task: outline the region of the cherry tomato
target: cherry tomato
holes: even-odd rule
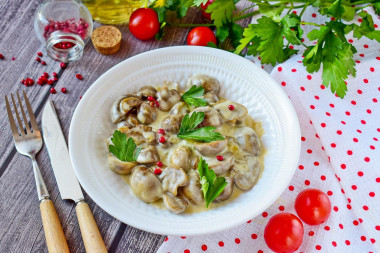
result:
[[[201,7],[202,11],[202,13],[203,17],[204,17],[209,20],[211,20],[211,13],[207,13],[206,10],[208,6],[214,2],[214,0],[209,0],[205,3],[207,4],[203,4],[203,2],[200,7]]]
[[[141,40],[145,40],[152,39],[155,35],[155,34],[159,32],[160,26],[157,13],[152,9],[148,8],[139,8],[133,12],[130,18],[129,24],[129,28],[132,34],[137,38]]]
[[[296,251],[302,244],[304,231],[303,225],[300,219],[296,216],[290,213],[283,212],[275,215],[269,220],[265,228],[264,233],[264,238],[266,243],[270,249],[278,253],[288,253]]]
[[[208,43],[210,42],[217,43],[216,38],[213,32],[210,28],[206,27],[195,27],[197,28],[193,28],[189,33],[187,37],[187,43],[188,45],[207,46]]]
[[[331,203],[327,195],[323,192],[317,189],[307,189],[299,193],[295,201],[295,209],[299,217],[306,223],[310,225],[318,225],[324,222],[328,219],[331,212]]]

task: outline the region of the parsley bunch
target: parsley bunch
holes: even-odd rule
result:
[[[375,29],[371,15],[362,10],[367,7],[373,7],[378,15],[380,14],[380,2],[376,0],[281,0],[274,1],[268,0],[247,0],[252,4],[242,11],[237,11],[236,4],[241,0],[216,0],[208,6],[206,12],[211,13],[211,23],[199,24],[179,24],[167,22],[167,17],[171,12],[176,13],[178,19],[186,16],[188,8],[195,7],[205,4],[208,0],[156,0],[151,5],[157,12],[162,25],[160,36],[163,36],[163,28],[168,25],[175,26],[206,26],[215,27],[218,45],[210,45],[225,49],[231,49],[238,54],[245,53],[249,55],[260,56],[262,63],[274,65],[283,62],[299,51],[294,49],[292,45],[299,45],[305,49],[303,63],[309,73],[313,73],[322,69],[323,86],[330,87],[332,92],[342,98],[346,95],[347,88],[345,81],[350,75],[355,77],[356,72],[353,57],[357,51],[354,45],[350,44],[346,38],[347,34],[353,32],[353,36],[358,39],[365,37],[380,42],[380,31]],[[331,21],[321,24],[303,22],[301,18],[307,7],[317,7],[320,14],[330,18]],[[258,22],[245,28],[238,24],[239,20],[251,17],[259,13],[264,15],[255,22]],[[304,32],[301,25],[310,25],[316,28],[306,35],[315,44],[305,45],[302,38]],[[359,26],[351,22],[357,14],[363,19]],[[295,14],[294,9],[301,9]],[[258,10],[251,11],[257,6]]]

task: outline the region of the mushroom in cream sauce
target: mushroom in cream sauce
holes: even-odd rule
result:
[[[180,89],[180,84],[173,82],[166,82],[159,86],[144,86],[134,94],[125,95],[116,100],[110,109],[111,121],[116,125],[119,132],[118,140],[111,136],[107,141],[107,145],[112,145],[121,138],[125,138],[122,145],[128,145],[124,148],[120,148],[119,152],[130,152],[121,156],[111,150],[107,157],[109,168],[116,173],[122,175],[128,175],[128,182],[133,192],[138,198],[147,203],[160,203],[161,207],[174,214],[178,214],[199,208],[212,201],[211,208],[230,202],[243,191],[250,190],[257,182],[261,171],[264,152],[259,137],[249,122],[254,122],[248,114],[247,108],[240,104],[220,97],[220,84],[216,79],[206,75],[198,74],[189,78],[185,89]],[[215,173],[216,177],[222,178],[224,183],[219,195],[211,200],[204,190],[212,186],[204,186],[207,179],[204,173],[206,169],[211,173]]]

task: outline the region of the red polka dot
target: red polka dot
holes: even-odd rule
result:
[[[283,86],[286,86],[286,82],[281,82],[282,87]]]
[[[360,57],[365,57],[365,54],[359,54]],[[359,61],[359,63],[360,63],[360,62]]]
[[[278,67],[278,71],[281,72],[282,71],[282,67]]]
[[[351,103],[352,105],[356,105],[356,101],[352,100]]]
[[[370,192],[369,195],[371,197],[375,197],[375,192]]]
[[[258,250],[258,252],[256,253],[263,253],[263,251],[262,250]]]
[[[167,236],[164,241],[166,241],[164,242],[168,241],[169,238]]]
[[[321,180],[324,180],[322,181],[326,180],[326,176],[322,175],[321,178]]]
[[[360,238],[362,241],[366,241],[366,237],[365,236],[361,236]]]
[[[350,150],[348,150],[347,153],[348,155],[352,155],[354,153]]]
[[[337,243],[334,241],[332,241],[332,246],[335,247],[337,246]]]
[[[345,164],[341,164],[341,168],[344,169],[346,169],[346,165]]]
[[[301,141],[305,141],[306,139],[306,138],[302,136],[301,139]]]
[[[295,190],[294,189],[294,185],[293,187],[292,185],[287,188],[291,191]]]
[[[364,205],[363,208],[363,210],[368,211],[369,210],[368,206]]]
[[[343,229],[343,225],[341,224],[339,224],[339,228],[342,229]]]
[[[338,212],[339,208],[336,206],[334,206],[333,209],[335,212]]]
[[[308,234],[309,236],[313,236],[314,234],[313,230],[312,232],[311,230]]]
[[[362,46],[365,48],[367,48],[370,47],[366,44]]]
[[[374,228],[379,231],[380,231],[380,226],[378,225]]]
[[[375,70],[372,66],[370,69],[371,72],[374,72]]]
[[[279,206],[279,210],[282,211],[286,210],[285,209],[285,207],[283,206]]]
[[[307,75],[307,79],[310,80],[312,79],[312,76],[311,75]]]
[[[358,139],[357,138],[353,138],[354,143],[355,142],[358,142]]]
[[[252,234],[251,237],[253,239],[257,239],[257,234]]]
[[[247,223],[251,223],[252,220],[248,220]]]
[[[181,236],[181,239],[186,239],[186,237],[185,236]]]
[[[310,108],[314,110],[315,108],[315,106],[314,105],[310,105]]]
[[[371,238],[370,240],[373,245],[376,241],[374,238]]]
[[[351,187],[353,190],[357,190],[357,186],[356,185],[352,185]]]
[[[361,120],[362,125],[363,124],[366,124],[366,121],[365,120]]]
[[[315,96],[315,99],[318,100],[319,100],[319,96]]]
[[[346,123],[345,121],[341,121],[341,122],[344,126]]]
[[[322,247],[319,245],[317,245],[315,246],[316,250],[321,250]]]
[[[372,112],[370,109],[368,109],[365,111],[369,114],[373,113]]]
[[[365,83],[368,83],[368,79],[363,79],[364,84]]]
[[[326,112],[327,117],[328,116],[330,116],[332,115],[328,112]]]
[[[328,230],[329,232],[330,228],[329,226],[325,226],[324,228],[327,232]]]
[[[334,108],[335,107],[334,104],[330,104],[330,107]]]
[[[294,72],[298,71],[295,69],[290,70],[293,72]]]
[[[304,184],[305,182],[305,185],[310,185],[310,181],[309,180],[305,180]]]
[[[339,129],[336,133],[339,135],[343,134],[342,133],[341,129],[340,131]]]
[[[202,250],[205,251],[207,250],[207,245],[203,244],[201,247]]]
[[[300,86],[301,91],[305,91],[305,88],[301,86],[301,88]]]
[[[370,162],[370,158],[369,157],[365,157],[364,160],[366,162]]]
[[[315,18],[317,16],[316,13],[312,13],[312,17]]]
[[[309,149],[308,148],[307,153],[311,154],[313,152],[311,151],[313,150]]]
[[[353,43],[353,40],[351,39],[348,40],[349,43]]]
[[[327,194],[327,195],[332,196],[333,194],[333,192],[332,191],[328,191]]]
[[[268,216],[268,213],[267,212],[263,212],[262,215],[264,218]]]
[[[235,242],[236,244],[240,244],[240,242],[241,242],[239,238],[235,238]]]
[[[190,253],[190,250],[186,249],[185,248],[184,253]]]
[[[345,244],[348,245],[350,245],[350,241],[349,240],[345,240]]]
[[[321,127],[325,128],[326,126],[326,124],[325,123],[321,123]]]
[[[379,183],[380,183],[380,177],[378,177],[377,179],[376,177],[376,182]]]
[[[358,174],[359,177],[361,177],[365,174],[361,171],[359,171]]]
[[[224,247],[224,242],[223,241],[219,241],[218,244],[220,247]]]
[[[344,113],[348,116],[350,116],[350,112],[348,111],[347,111]]]
[[[336,146],[336,144],[334,143],[332,143],[330,144],[332,148],[335,148]]]
[[[372,99],[374,103],[377,103],[379,101],[375,98]]]
[[[359,224],[360,223],[356,220],[354,220],[353,223],[353,225],[358,226]]]
[[[362,94],[362,90],[358,89],[357,92],[358,94]]]

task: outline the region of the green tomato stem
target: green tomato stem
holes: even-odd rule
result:
[[[303,25],[311,25],[319,27],[321,27],[323,26],[315,23],[305,22],[301,21],[300,24]]]

